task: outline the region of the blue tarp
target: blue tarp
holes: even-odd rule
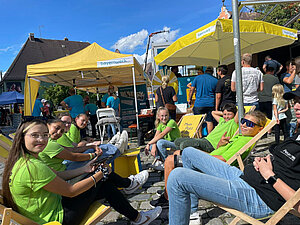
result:
[[[12,91],[10,92],[3,92],[0,96],[0,105],[3,105],[17,103],[24,103],[24,95],[20,93],[19,93],[16,91]]]

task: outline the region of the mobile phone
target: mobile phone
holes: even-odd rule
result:
[[[93,164],[94,165],[98,165],[104,163],[108,160],[112,158],[114,156],[110,155],[109,156],[102,158],[100,157],[99,156]]]

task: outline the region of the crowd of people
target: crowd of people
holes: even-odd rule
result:
[[[203,199],[242,211],[255,218],[261,218],[274,213],[291,197],[300,186],[298,161],[300,156],[298,148],[299,136],[295,131],[297,126],[289,126],[294,110],[295,124],[300,124],[300,87],[293,91],[290,85],[300,74],[300,56],[287,64],[287,73],[277,78],[284,66],[267,56],[263,68],[264,74],[257,68],[251,67],[252,55],[247,53],[242,56],[242,74],[244,106],[255,106],[256,110],[247,112],[239,122],[236,104],[236,72],[229,76],[227,65],[222,65],[217,68],[218,79],[213,76],[213,68],[207,67],[204,73],[196,77],[191,84],[189,99],[191,105],[193,93],[196,93],[196,99],[193,109],[194,114],[207,114],[206,120],[208,136],[200,138],[190,138],[182,137],[176,121],[176,112],[173,107],[177,99],[174,88],[168,86],[168,77],[164,77],[162,85],[156,92],[155,98],[158,104],[155,124],[156,132],[145,148],[146,155],[150,154],[154,156],[153,169],[164,171],[165,191],[159,192],[160,198],[149,203],[154,209],[139,212],[133,208],[118,188],[122,188],[125,194],[133,193],[147,181],[149,174],[146,169],[138,174],[123,178],[113,172],[109,164],[122,153],[127,146],[128,136],[125,130],[120,135],[112,124],[108,135],[109,141],[106,145],[95,140],[97,130],[92,130],[92,138],[83,134],[89,120],[95,128],[97,106],[89,101],[88,95],[84,98],[75,93],[74,89],[70,89],[70,96],[60,103],[70,113],[62,113],[56,118],[49,119],[46,123],[37,119],[21,123],[16,133],[3,174],[3,190],[4,204],[10,207],[38,223],[57,221],[63,224],[78,224],[94,200],[105,199],[116,211],[125,216],[134,224],[148,224],[159,216],[163,208],[169,208],[169,225],[201,224],[201,217],[198,211],[198,200]],[[275,143],[270,148],[271,156],[255,158],[253,164],[246,166],[244,171],[240,171],[236,161],[230,165],[226,162],[234,155],[264,128],[267,122],[267,118],[275,120]],[[102,107],[112,107],[119,116],[120,110],[120,101],[116,95],[113,86],[109,86],[107,95],[102,98],[101,103]],[[246,158],[253,147],[253,144],[242,155],[242,159]],[[280,128],[284,135],[284,142],[280,143]],[[300,202],[294,208],[300,212]],[[42,105],[38,103],[37,109],[43,110]],[[240,124],[241,134],[236,133]]]

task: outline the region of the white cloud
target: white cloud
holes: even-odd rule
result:
[[[135,54],[133,54],[136,59],[137,59],[140,64],[144,64],[145,60],[146,52],[145,53],[141,55]],[[147,59],[147,63],[153,62],[152,51],[153,50],[149,49]]]
[[[143,46],[144,44],[144,42],[148,35],[148,31],[144,29],[136,33],[129,35],[130,36],[120,38],[112,47],[114,49],[118,49],[122,52],[125,51],[133,52],[137,46]]]
[[[172,30],[171,32],[171,28],[167,27],[164,27],[163,30],[168,32],[166,32],[157,34],[153,36],[151,42],[154,43],[161,43],[174,41],[176,39],[177,35],[178,34],[180,29]]]
[[[139,46],[143,47],[141,48],[146,48],[147,41],[149,32],[147,30],[143,29],[142,30],[136,33],[129,35],[130,36],[120,38],[111,48],[114,49],[118,49],[122,52],[120,53],[127,52],[132,52]],[[173,30],[171,30],[171,28],[165,26],[163,29],[165,31],[169,31],[167,32],[159,33],[154,35],[150,38],[151,43],[160,43],[171,42],[175,40],[179,32],[179,29]],[[140,57],[144,57],[143,55]]]
[[[13,48],[14,47],[10,46],[2,49],[0,49],[0,52],[7,52]]]

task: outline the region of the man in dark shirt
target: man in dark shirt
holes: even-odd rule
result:
[[[279,74],[279,73],[282,69],[283,68],[282,63],[281,65],[278,61],[274,60],[273,60],[269,55],[265,57],[265,61],[263,67],[264,72],[266,73],[266,67],[268,66],[274,68],[274,73],[275,75]]]
[[[232,92],[231,87],[231,76],[227,75],[228,69],[229,68],[225,65],[220,65],[219,67],[218,65],[217,73],[221,79],[219,79],[217,84],[215,92],[216,92],[216,97],[215,110],[217,111],[222,110],[223,106],[228,103],[232,103],[235,104],[236,102],[236,96],[235,92]]]
[[[178,66],[173,66],[172,68],[171,66],[171,71],[174,73],[177,78],[180,77],[182,77],[182,73],[181,75],[179,72]]]

